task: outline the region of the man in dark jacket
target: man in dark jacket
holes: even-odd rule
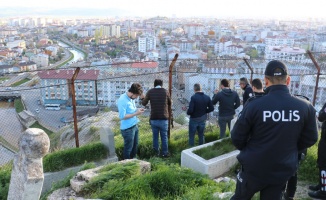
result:
[[[240,87],[244,90],[243,97],[243,105],[245,105],[246,101],[251,97],[253,96],[253,92],[252,88],[249,84],[247,78],[243,77],[241,78],[240,79]]]
[[[290,79],[286,65],[282,62],[274,60],[267,64],[265,72],[265,82],[267,89],[266,95],[248,102],[244,108],[235,125],[231,132],[232,143],[241,151],[237,158],[242,167],[241,171],[237,174],[237,182],[235,194],[231,199],[236,200],[251,199],[254,194],[260,191],[260,200],[272,200],[281,199],[282,191],[287,180],[294,174],[297,169],[298,163],[298,152],[313,145],[318,139],[315,115],[315,109],[308,101],[291,95],[287,86],[290,84]]]
[[[234,117],[235,113],[235,111],[240,105],[240,99],[237,93],[229,88],[229,82],[226,78],[221,80],[220,88],[223,89],[219,92],[216,92],[213,97],[212,100],[213,105],[215,105],[219,101],[219,105],[218,110],[219,108],[218,122],[220,129],[220,138],[224,138],[225,137],[226,127],[227,123],[230,130],[230,125],[231,121]]]
[[[161,146],[162,150],[161,155],[163,157],[169,157],[168,146],[168,138],[167,134],[168,128],[168,105],[171,105],[171,99],[169,93],[166,89],[162,88],[164,82],[160,79],[155,79],[154,84],[154,88],[150,89],[146,94],[146,96],[142,99],[142,105],[146,106],[150,100],[151,111],[150,118],[150,122],[153,134],[153,149],[158,155],[159,151],[159,134],[161,139]]]
[[[199,140],[199,145],[204,144],[204,133],[207,116],[207,113],[214,111],[214,107],[209,96],[208,96],[202,92],[201,86],[199,83],[195,83],[197,84],[194,84],[194,91],[195,93],[191,98],[187,112],[188,115],[190,115],[189,128],[189,144],[190,146],[194,146],[194,139],[196,131],[197,131]]]
[[[319,121],[322,122],[322,127],[321,136],[320,140],[318,144],[318,155],[317,162],[319,169],[319,184],[316,186],[309,186],[309,189],[314,190],[313,192],[309,192],[308,195],[313,198],[318,199],[326,199],[326,103],[325,103],[319,113],[318,118]]]

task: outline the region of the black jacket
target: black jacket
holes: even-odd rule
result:
[[[212,102],[214,106],[218,101],[219,103],[219,116],[230,116],[235,114],[235,109],[237,109],[240,105],[240,99],[237,93],[234,91],[230,89],[221,89],[223,90],[219,92],[212,97]]]
[[[313,106],[306,100],[291,95],[286,85],[273,85],[268,88],[269,92],[265,95],[259,98],[255,98],[247,103],[237,121],[231,133],[232,141],[235,146],[241,151],[237,158],[242,165],[246,174],[253,178],[265,183],[276,184],[286,181],[289,177],[293,175],[297,168],[298,160],[298,151],[312,146],[317,140],[318,136],[316,123],[315,110]]]
[[[212,102],[209,96],[205,94],[202,92],[196,92],[191,98],[187,112],[188,115],[190,115],[190,118],[197,118],[201,117],[206,114],[213,111],[214,109]]]
[[[248,84],[247,84],[244,89],[243,98],[243,105],[245,105],[246,101],[251,97],[253,96],[253,92],[252,87]]]
[[[320,111],[318,115],[318,119],[321,123],[322,122],[321,140],[322,140],[326,141],[326,110],[325,112],[326,107],[326,103],[325,103]]]

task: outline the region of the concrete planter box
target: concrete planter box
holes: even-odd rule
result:
[[[199,172],[203,174],[207,174],[210,178],[215,178],[227,172],[234,165],[238,162],[236,157],[239,153],[240,151],[239,150],[235,150],[231,152],[227,153],[211,159],[207,160],[193,153],[193,151],[210,146],[218,142],[222,142],[224,140],[222,139],[220,140],[215,141],[188,149],[182,151],[181,158],[181,166],[190,168],[197,172]]]

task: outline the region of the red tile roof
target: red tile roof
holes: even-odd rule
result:
[[[38,72],[38,76],[42,79],[71,79],[73,75],[75,70],[46,70],[48,71],[44,71]],[[79,80],[97,80],[99,75],[99,70],[85,70],[81,69],[78,74],[76,79]]]
[[[158,62],[143,62],[139,63],[132,63],[132,68],[157,68],[158,66]]]

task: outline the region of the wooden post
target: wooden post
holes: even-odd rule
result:
[[[175,54],[175,55],[169,67],[169,91],[170,97],[172,100],[172,71],[175,64],[177,60],[178,56],[178,54]],[[168,108],[169,113],[168,128],[168,137],[170,140],[170,129],[171,123],[173,128],[172,120],[171,122],[172,116],[172,112],[171,105],[169,105]]]
[[[76,146],[78,149],[79,145],[78,130],[78,125],[76,109],[76,98],[75,91],[74,82],[80,70],[80,67],[77,67],[71,80],[71,86],[72,98],[73,110],[74,126],[74,130]]]

